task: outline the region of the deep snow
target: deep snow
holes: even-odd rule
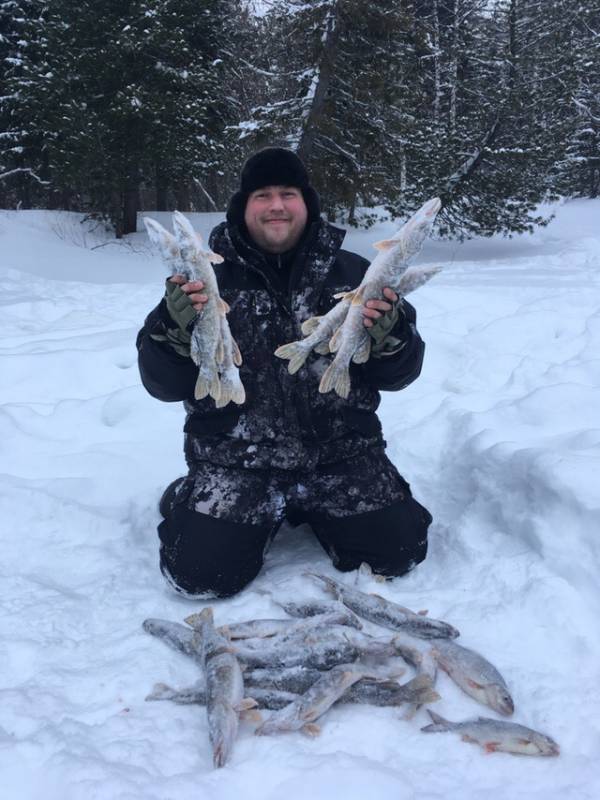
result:
[[[0,598],[0,773],[2,797],[8,800],[195,800],[331,798],[462,798],[591,800],[600,796],[599,486],[600,396],[600,201],[573,201],[557,207],[555,221],[531,236],[466,242],[428,242],[419,260],[444,265],[444,271],[413,297],[427,351],[422,377],[403,392],[385,395],[380,409],[391,458],[434,515],[428,559],[409,576],[381,586],[365,575],[348,574],[341,579],[451,622],[462,631],[461,642],[484,653],[503,672],[516,702],[515,720],[551,734],[563,749],[558,759],[490,755],[450,734],[423,735],[418,729],[429,721],[423,710],[409,722],[396,709],[336,707],[323,719],[323,733],[314,741],[299,734],[260,739],[243,723],[232,760],[225,769],[213,771],[204,709],[144,701],[156,680],[183,687],[196,679],[196,666],[142,631],[141,622],[150,615],[176,620],[204,606],[173,595],[157,572],[157,501],[164,486],[183,471],[181,404],[162,404],[145,394],[138,377],[134,339],[141,320],[162,295],[163,267],[140,232],[121,245],[83,230],[77,214],[0,211],[0,509],[2,546]],[[333,575],[329,562],[306,527],[281,530],[259,578],[241,596],[213,603],[217,623],[281,614],[265,591],[291,598],[322,595],[302,573],[309,566]],[[488,713],[441,675],[436,711],[455,720]],[[392,232],[389,224],[347,235],[346,247],[369,255],[371,243]],[[220,215],[193,215],[194,225],[206,234]]]

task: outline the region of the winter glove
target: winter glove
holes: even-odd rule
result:
[[[371,355],[377,358],[393,355],[401,350],[405,346],[406,341],[390,333],[395,327],[396,329],[401,316],[403,323],[405,320],[402,308],[401,301],[392,305],[392,309],[382,314],[382,316],[375,320],[373,325],[366,328],[373,341],[371,347]]]
[[[197,314],[188,295],[184,292],[179,285],[167,280],[166,285],[165,299],[167,308],[171,317],[181,332],[187,335],[189,340],[192,324],[196,320]]]
[[[197,314],[188,295],[182,291],[179,285],[167,280],[166,284],[165,301],[168,312],[176,327],[167,327],[163,334],[150,334],[154,340],[167,342],[178,355],[186,357],[190,356],[191,329],[196,318]]]

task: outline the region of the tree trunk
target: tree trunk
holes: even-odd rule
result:
[[[156,198],[155,202],[157,211],[168,211],[168,183],[165,175],[157,164],[155,174],[155,178]]]
[[[177,210],[181,212],[189,212],[191,204],[190,189],[188,182],[180,182],[175,189],[176,205]]]
[[[310,162],[318,129],[319,121],[324,111],[325,103],[332,78],[339,34],[339,26],[336,13],[337,7],[327,17],[320,59],[305,99],[306,105],[302,118],[298,139],[297,152],[299,156],[305,163]]]
[[[125,190],[123,197],[123,222],[122,235],[136,232],[137,228],[137,213],[139,209],[139,186],[132,187]]]

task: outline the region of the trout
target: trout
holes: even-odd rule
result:
[[[514,754],[536,756],[557,756],[561,753],[558,744],[548,736],[519,724],[506,721],[480,717],[476,719],[462,722],[451,722],[428,709],[429,714],[433,722],[421,729],[424,733],[454,731],[462,736],[463,741],[478,744],[488,753],[499,751]]]

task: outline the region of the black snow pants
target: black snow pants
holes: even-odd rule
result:
[[[427,550],[427,531],[433,517],[411,495],[410,488],[380,448],[363,454],[352,461],[323,465],[311,470],[261,470],[224,467],[208,463],[197,464],[189,474],[169,484],[160,502],[160,511],[163,519],[158,528],[160,543],[160,567],[166,579],[178,592],[193,598],[226,597],[237,593],[256,577],[262,567],[266,551],[284,518],[294,526],[307,522],[339,571],[355,570],[365,561],[375,573],[390,577],[402,575],[425,558]]]

